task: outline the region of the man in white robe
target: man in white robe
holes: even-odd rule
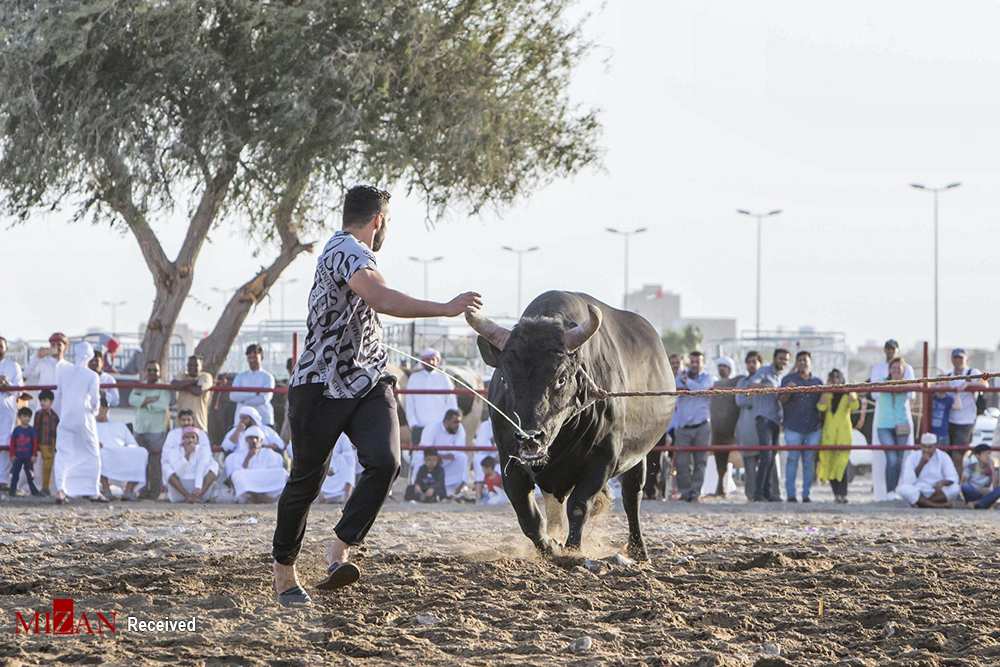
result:
[[[11,459],[6,448],[9,444],[10,437],[16,424],[17,398],[19,392],[13,391],[0,392],[0,448],[0,487],[6,487],[11,477]],[[0,386],[24,386],[24,380],[20,366],[12,359],[7,359],[7,340],[0,336]]]
[[[328,470],[321,489],[322,500],[326,502],[345,502],[353,490],[355,479],[355,470],[357,463],[357,454],[355,448],[346,434],[341,434],[331,454]]]
[[[466,451],[441,450],[442,447],[466,447],[466,435],[462,426],[460,412],[456,409],[451,409],[444,414],[444,418],[423,431],[420,447],[424,449],[431,448],[437,449],[445,472],[445,485],[449,496],[453,496],[462,491],[468,481],[469,458]],[[414,451],[410,483],[423,463],[423,454],[419,451]]]
[[[209,452],[209,456],[212,457],[212,450],[208,434],[203,430],[197,427],[195,417],[193,411],[189,409],[183,409],[178,412],[176,421],[177,426],[169,431],[165,438],[162,453],[162,457],[165,462],[168,452],[175,454],[181,453],[182,438],[184,431],[189,428],[193,428],[198,436],[198,444],[199,448],[206,448]],[[163,479],[167,478],[165,474]]]
[[[262,418],[255,408],[248,406],[241,406],[237,412],[237,424],[224,436],[221,446],[226,453],[224,465],[225,478],[230,479],[234,470],[240,467],[247,452],[247,447],[245,441],[245,432],[252,427],[257,427],[261,432],[261,446],[278,455],[283,460],[285,445],[274,429],[262,424]]]
[[[406,394],[404,404],[407,423],[411,431],[411,442],[417,444],[422,442],[422,433],[427,427],[440,423],[445,413],[451,409],[458,409],[456,394]],[[449,391],[454,390],[454,385],[450,377],[437,369],[441,364],[441,357],[435,350],[428,348],[421,353],[422,366],[408,377],[405,390],[430,390]],[[414,463],[414,467],[418,468],[421,463]]]
[[[97,350],[87,366],[99,376],[100,385],[113,385],[117,384],[115,378],[104,370],[104,355]],[[117,388],[102,388],[101,392],[107,402],[109,408],[118,407],[120,400],[119,392]]]
[[[268,387],[273,389],[276,383],[273,375],[261,367],[263,349],[259,344],[253,343],[246,350],[246,354],[249,370],[238,373],[233,380],[232,387]],[[237,415],[234,420],[235,424],[239,419],[239,408],[245,406],[254,408],[260,415],[263,425],[274,427],[274,410],[272,404],[273,392],[268,391],[260,392],[234,392],[229,393],[230,400],[237,404]]]
[[[57,448],[54,462],[53,481],[56,502],[62,505],[69,496],[88,496],[97,502],[106,501],[100,492],[99,483],[101,472],[100,445],[97,432],[96,417],[100,407],[99,376],[86,366],[93,355],[92,346],[86,342],[78,342],[74,348],[75,365],[69,366],[60,366],[56,384],[58,390],[55,395],[54,410],[60,417],[57,432]]]
[[[263,447],[264,433],[259,427],[254,426],[247,429],[243,436],[246,448],[239,466],[230,474],[237,503],[275,503],[284,488],[288,475],[281,455],[272,450]]]
[[[926,433],[921,437],[920,450],[909,452],[903,462],[897,493],[910,505],[925,508],[948,508],[959,497],[961,489],[958,475],[950,456],[937,448],[937,437],[932,433]]]
[[[219,469],[218,463],[213,459],[210,447],[206,441],[201,440],[202,431],[193,426],[186,426],[182,430],[179,446],[164,447],[163,456],[163,477],[166,481],[167,495],[169,502],[201,503],[210,501],[215,495]]]
[[[872,463],[873,493],[875,501],[884,501],[892,499],[887,491],[886,468],[886,459],[885,452],[881,450],[872,451]],[[871,368],[869,375],[869,382],[881,382],[889,379],[889,364],[899,353],[899,343],[893,339],[889,339],[884,344],[885,361],[874,364]],[[894,445],[895,442],[879,443],[878,429],[873,426],[878,423],[882,411],[888,404],[886,400],[890,401],[891,394],[883,392],[874,394],[876,399],[872,431],[872,445]],[[904,362],[903,367],[903,379],[911,380],[916,377],[912,366]],[[906,444],[914,445],[913,435],[911,431]]]
[[[73,366],[64,358],[69,343],[68,338],[63,332],[56,332],[49,337],[49,348],[40,348],[30,362],[25,370],[24,376],[27,384],[34,385],[56,386],[60,369]],[[38,409],[37,395],[34,402],[33,409]]]
[[[124,484],[121,497],[122,501],[137,500],[136,490],[146,485],[146,471],[148,460],[148,452],[139,445],[125,423],[108,421],[109,403],[102,397],[97,418],[97,432],[100,445],[101,469],[101,487],[105,498],[112,498],[111,481],[119,485]]]

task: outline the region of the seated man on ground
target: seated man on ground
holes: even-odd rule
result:
[[[961,489],[966,502],[976,509],[989,509],[1000,497],[1000,472],[994,466],[990,446],[986,444],[979,444],[973,450],[972,456],[966,461]]]
[[[214,485],[218,475],[219,465],[212,457],[210,447],[200,441],[201,430],[189,425],[183,429],[180,447],[164,450],[163,465],[163,477],[166,481],[168,501],[175,503],[179,502],[194,503],[208,502],[214,495],[215,489]]]
[[[162,458],[166,460],[168,451],[172,451],[176,454],[181,452],[181,443],[183,434],[187,428],[194,428],[198,435],[199,447],[203,446],[212,451],[208,434],[202,429],[197,427],[195,417],[193,411],[189,409],[182,409],[177,413],[176,426],[168,432],[164,442]]]
[[[429,426],[422,432],[420,445],[426,452],[426,448],[434,448],[438,453],[445,477],[445,486],[448,496],[454,496],[461,493],[467,484],[469,461],[467,452],[452,450],[442,453],[436,448],[441,447],[466,447],[466,435],[461,422],[461,414],[458,410],[448,409],[442,420]],[[412,461],[415,470],[419,470],[425,452],[414,450]]]
[[[331,454],[327,474],[321,488],[321,498],[323,502],[346,502],[353,490],[355,479],[355,468],[357,464],[357,455],[353,445],[346,434],[341,434]]]
[[[414,483],[406,489],[405,500],[426,503],[434,503],[446,498],[444,469],[440,466],[440,458],[436,449],[428,449],[423,452],[423,462],[416,474]]]
[[[233,472],[241,468],[248,450],[245,440],[245,435],[249,428],[256,428],[260,434],[260,447],[277,455],[284,465],[283,454],[285,450],[285,444],[273,429],[263,424],[261,416],[256,409],[250,406],[241,406],[237,411],[238,419],[236,425],[226,434],[221,444],[223,450],[227,453],[224,466],[226,479],[231,479]]]
[[[122,488],[121,501],[138,500],[137,490],[146,485],[149,452],[139,444],[125,423],[109,421],[109,404],[106,398],[102,396],[99,410],[96,420],[101,462],[100,475],[101,490],[104,496],[109,499],[113,497],[111,486],[112,481]]]
[[[900,482],[895,491],[911,506],[927,508],[948,508],[960,493],[959,477],[951,458],[937,448],[937,437],[932,433],[924,433],[920,441],[920,450],[909,452],[903,461]]]
[[[287,480],[287,474],[282,456],[271,449],[264,448],[265,434],[261,428],[253,426],[244,430],[243,437],[246,448],[244,453],[234,452],[226,462],[228,467],[230,459],[239,453],[241,460],[237,469],[233,470],[231,477],[237,503],[274,503],[281,493]]]

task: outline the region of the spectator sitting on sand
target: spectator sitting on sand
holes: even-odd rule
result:
[[[895,491],[911,506],[927,508],[948,508],[960,493],[959,477],[950,457],[937,448],[937,437],[932,433],[925,433],[921,438],[919,451],[909,452],[903,463],[900,482]]]
[[[405,496],[406,500],[428,503],[437,502],[446,498],[445,479],[444,471],[440,464],[440,457],[436,449],[428,449],[423,452],[423,463],[417,471],[414,483],[407,488]]]
[[[967,460],[963,477],[965,482],[960,485],[965,501],[976,509],[989,509],[1000,497],[1000,472],[994,467],[991,452],[990,446],[986,444],[979,444],[973,450],[973,455]]]
[[[245,448],[229,456],[239,456],[239,466],[231,476],[237,503],[274,503],[283,490],[288,475],[284,467],[284,461],[281,455],[271,449],[263,447],[265,433],[260,427],[252,426],[243,433]]]

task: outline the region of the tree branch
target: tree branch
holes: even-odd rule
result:
[[[220,168],[206,185],[190,223],[180,250],[177,256],[176,263],[181,272],[191,272],[200,250],[224,201],[231,182],[236,174],[239,151],[227,153]]]

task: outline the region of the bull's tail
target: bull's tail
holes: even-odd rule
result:
[[[599,516],[610,509],[613,505],[613,501],[608,486],[606,485],[593,498],[590,516],[593,518]]]

